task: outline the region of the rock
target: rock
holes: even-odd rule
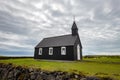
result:
[[[0,75],[1,73],[3,68],[0,68]]]
[[[37,78],[36,76],[36,80],[43,80],[43,78],[41,74],[38,74]]]
[[[31,68],[30,67],[29,72],[33,72],[34,70],[35,69]]]
[[[80,76],[76,74],[74,75],[76,79],[80,78],[78,77]]]
[[[27,74],[22,74],[23,77],[24,75],[23,80],[27,80],[31,78],[30,77],[29,73]]]
[[[7,74],[7,68],[3,68],[1,72],[0,79],[5,79],[7,76],[6,72]]]
[[[21,71],[19,70],[14,70],[14,78],[17,80],[20,75],[21,75]]]
[[[30,79],[33,80],[37,79],[36,78],[35,72],[34,74],[33,71],[30,75]]]
[[[30,75],[31,80],[33,80],[37,78],[37,76],[41,73],[37,70],[34,70],[34,72],[31,72]]]
[[[93,76],[91,77],[86,77],[87,80],[101,80],[98,78]]]
[[[3,79],[4,80],[6,80],[9,72],[7,69],[6,73],[5,71],[3,77],[2,75]]]
[[[68,75],[63,75],[62,80],[70,80],[70,76]]]
[[[44,73],[42,75],[41,73],[41,77],[43,80],[47,80],[47,77],[48,75]]]
[[[14,71],[10,71],[8,75],[7,79],[13,79],[14,77]]]
[[[28,78],[25,78],[25,74],[23,73],[20,75],[19,76],[17,80],[28,80]]]
[[[56,80],[62,80],[62,76],[58,76],[57,75]]]
[[[88,80],[86,78],[82,78],[79,80]]]
[[[55,77],[52,75],[48,75],[47,78],[47,80],[55,80]]]

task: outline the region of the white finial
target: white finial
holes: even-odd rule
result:
[[[75,14],[73,18],[74,18],[74,22],[75,20]]]

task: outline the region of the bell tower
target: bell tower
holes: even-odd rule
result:
[[[73,35],[78,35],[78,29],[76,24],[74,20],[71,30],[72,30],[72,35],[75,36]]]

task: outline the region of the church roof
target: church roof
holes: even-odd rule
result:
[[[44,38],[36,47],[36,48],[39,47],[50,47],[61,46],[65,46],[74,45],[77,38],[77,34],[76,36],[72,36],[72,34],[67,35],[59,36],[54,37]]]

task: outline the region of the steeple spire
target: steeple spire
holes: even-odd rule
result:
[[[75,21],[75,16],[73,16],[73,20]]]
[[[72,35],[78,35],[78,29],[76,24],[74,20],[71,30],[72,30]]]

